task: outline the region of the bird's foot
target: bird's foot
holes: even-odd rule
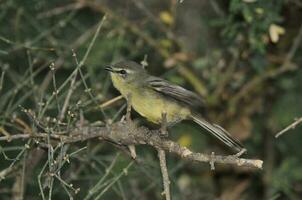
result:
[[[159,136],[162,138],[168,138],[169,135],[167,130],[165,129],[166,130],[161,129],[159,133]]]
[[[166,138],[168,137],[167,122],[167,114],[168,113],[164,112],[162,114],[162,119],[160,131],[160,135],[158,135],[162,138]]]

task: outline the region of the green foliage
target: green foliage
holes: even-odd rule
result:
[[[272,178],[272,185],[274,189],[274,192],[281,191],[288,195],[290,197],[294,199],[300,198],[294,194],[293,190],[293,186],[301,182],[302,180],[302,176],[300,172],[302,169],[301,165],[298,163],[302,162],[298,159],[294,157],[290,157],[282,161],[281,165],[278,167],[274,173],[274,175]]]
[[[264,54],[266,52],[268,44],[268,39],[269,37],[268,32],[270,25],[276,23],[280,23],[282,19],[280,12],[282,8],[283,2],[282,0],[270,1],[255,1],[231,0],[229,7],[229,11],[228,15],[222,24],[223,28],[222,36],[228,39],[229,43],[241,43],[243,42],[247,44],[247,47],[251,52],[256,53]]]

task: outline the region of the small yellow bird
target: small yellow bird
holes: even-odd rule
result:
[[[216,137],[225,144],[239,152],[243,150],[243,146],[236,139],[232,138],[228,132],[218,125],[209,123],[195,111],[197,107],[201,105],[202,101],[200,97],[194,93],[179,86],[171,83],[161,78],[149,75],[143,67],[135,62],[131,61],[122,61],[106,68],[106,70],[110,72],[111,78],[114,86],[122,95],[125,98],[131,97],[131,105],[137,112],[148,120],[156,124],[161,124],[163,113],[166,113],[166,118],[168,126],[170,126],[184,119],[191,119]]]

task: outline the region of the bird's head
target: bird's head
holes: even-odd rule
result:
[[[116,84],[120,85],[121,84],[125,85],[133,83],[140,79],[147,74],[145,69],[140,65],[135,62],[131,61],[123,61],[109,66],[104,69],[110,72],[113,83]]]

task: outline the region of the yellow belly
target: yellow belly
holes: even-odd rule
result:
[[[166,99],[160,98],[156,95],[155,91],[154,94],[146,93],[144,95],[138,94],[132,94],[131,99],[132,106],[138,113],[152,122],[158,124],[162,122],[162,113],[166,113],[167,122],[169,123],[173,123],[186,118],[188,117],[190,113],[189,109],[178,105],[174,102],[173,101],[169,101]]]

